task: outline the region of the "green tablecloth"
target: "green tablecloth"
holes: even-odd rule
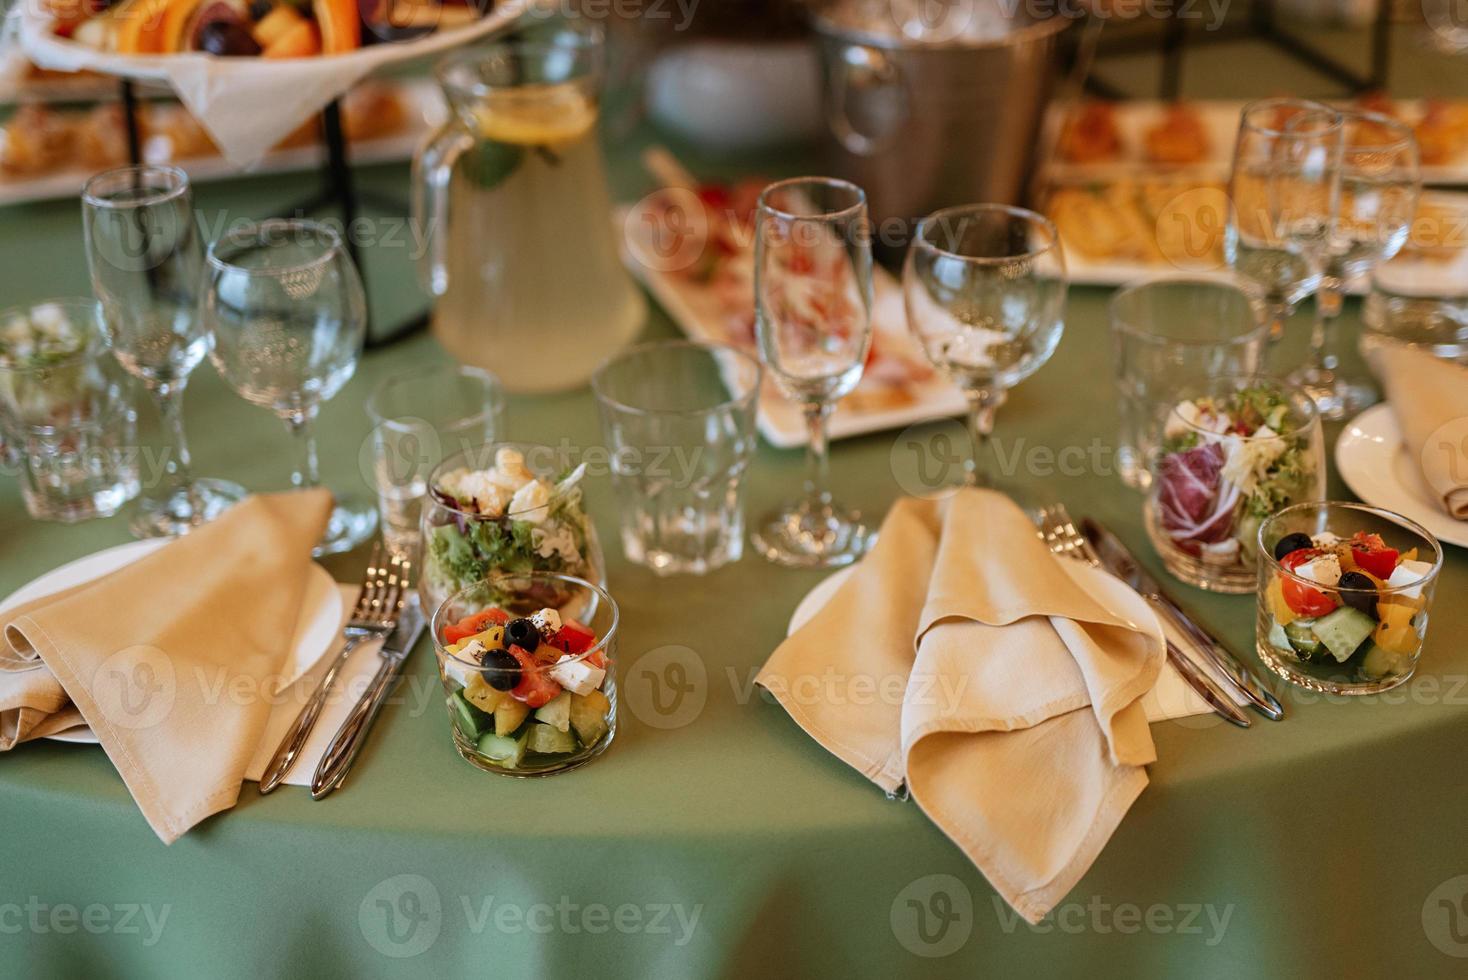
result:
[[[322,804],[289,787],[264,800],[248,787],[239,805],[166,848],[152,834],[101,750],[53,743],[26,745],[0,759],[0,962],[6,975],[414,975],[573,976],[932,975],[1461,976],[1468,949],[1468,792],[1459,767],[1468,729],[1467,558],[1451,548],[1421,670],[1404,690],[1348,703],[1281,690],[1290,718],[1240,731],[1209,716],[1154,726],[1159,755],[1146,790],[1090,872],[1049,921],[1031,929],[1000,903],[985,881],[912,804],[891,801],[815,744],[750,684],[800,597],[822,577],[748,560],[704,578],[660,579],[623,561],[614,541],[614,503],[604,478],[589,485],[589,508],[609,544],[610,582],[623,610],[621,733],[598,762],[562,778],[522,781],[479,774],[454,754],[431,657],[421,649],[346,788]],[[1140,526],[1140,499],[1108,472],[1116,425],[1106,355],[1105,289],[1073,289],[1065,339],[1051,364],[1012,394],[998,427],[1006,452],[1022,444],[1034,465],[1015,478],[1111,524],[1156,567]],[[206,365],[187,396],[198,470],[268,490],[285,482],[292,450],[283,428],[229,393]],[[15,303],[87,289],[77,208],[70,203],[5,210],[0,296]],[[12,480],[0,484],[0,595],[58,564],[129,539],[123,518],[67,528],[28,521]],[[444,357],[428,337],[370,355],[319,420],[323,471],[332,487],[367,492],[357,455],[368,430],[362,399],[385,374]],[[905,449],[890,432],[837,443],[831,467],[842,498],[878,519],[898,494]],[[510,427],[515,438],[594,447],[601,437],[589,392],[511,400]],[[268,178],[200,188],[200,209],[232,217],[269,212],[308,187],[305,179]],[[1254,601],[1180,589],[1187,603],[1237,651],[1251,650]],[[369,261],[376,314],[389,321],[417,307],[405,252],[380,251]],[[759,514],[799,484],[801,455],[762,447],[749,478],[749,511]],[[1047,475],[1044,452],[1099,446],[1101,465]],[[632,196],[640,182],[628,153],[618,155],[618,190]],[[366,171],[367,184],[401,190],[401,167]],[[327,562],[340,580],[356,579],[362,552]],[[692,668],[681,702],[668,685],[670,661]],[[655,310],[647,335],[671,336],[673,326]]]

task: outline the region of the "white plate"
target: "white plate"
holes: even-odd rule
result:
[[[395,85],[394,90],[403,103],[406,124],[399,130],[376,138],[353,141],[347,149],[352,165],[367,165],[401,161],[411,159],[418,146],[444,122],[448,111],[439,89],[434,83],[422,80]],[[219,155],[171,159],[161,158],[149,144],[143,148],[148,163],[164,163],[182,168],[194,183],[214,181],[247,175],[261,175],[316,169],[324,162],[324,147],[320,143],[270,152],[256,165],[248,169],[238,167]],[[75,197],[95,171],[84,166],[74,166],[35,177],[0,174],[0,206],[25,202]],[[0,145],[5,138],[0,131]]]
[[[321,566],[313,563],[307,579],[301,614],[292,640],[289,669],[279,688],[292,684],[308,671],[325,653],[337,637],[342,615],[342,595],[333,579]],[[0,603],[2,610],[88,582],[127,566],[168,543],[167,539],[154,539],[127,543],[86,556],[47,572],[18,589]],[[96,738],[88,728],[75,728],[49,736],[52,740],[96,744]]]
[[[641,225],[628,221],[631,207],[616,208],[613,220],[622,245],[624,264],[647,288],[683,333],[691,339],[707,343],[730,344],[725,325],[726,313],[711,292],[690,281],[660,271],[637,259],[637,254],[650,254],[647,246],[627,242],[627,233]],[[968,407],[961,390],[936,373],[930,378],[912,385],[913,400],[895,407],[857,407],[848,399],[838,403],[829,423],[829,438],[833,440],[905,427],[916,423],[961,415]],[[908,332],[899,282],[882,267],[874,267],[872,324],[890,350],[900,350],[903,357],[920,361],[924,356]],[[758,402],[757,425],[767,441],[778,449],[804,446],[809,436],[800,406],[779,394],[769,381]]]
[[[1136,593],[1110,574],[1075,562],[1065,562],[1061,565],[1078,583],[1115,614],[1131,622],[1144,624],[1141,628],[1157,630],[1159,637],[1164,629],[1147,603]],[[1155,687],[1142,699],[1148,722],[1208,714],[1213,710],[1187,684],[1171,665],[1165,663]],[[853,566],[838,571],[824,579],[803,597],[792,614],[787,630],[787,637],[811,620],[855,570]],[[1187,643],[1169,629],[1167,635],[1186,650]]]
[[[1420,468],[1404,445],[1401,432],[1388,404],[1383,403],[1367,409],[1346,426],[1336,443],[1335,456],[1338,471],[1351,490],[1365,502],[1399,513],[1420,524],[1443,542],[1468,547],[1468,522],[1453,519],[1435,503],[1433,495],[1422,479]]]

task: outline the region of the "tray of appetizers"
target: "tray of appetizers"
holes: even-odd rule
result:
[[[124,109],[115,99],[86,109],[32,103],[18,107],[0,129],[0,205],[75,197],[90,175],[128,162]],[[279,173],[316,168],[324,158],[315,117],[298,127],[248,172],[223,158],[206,130],[185,107],[171,102],[144,102],[138,110],[144,160],[150,163],[180,165],[196,183],[250,174]],[[418,145],[446,119],[447,109],[437,86],[425,79],[399,82],[371,81],[358,85],[342,101],[342,119],[351,162],[368,164],[409,160]]]
[[[1052,149],[1044,173],[1049,182],[1104,181],[1158,172],[1190,174],[1223,182],[1227,180],[1243,101],[1206,101],[1173,103],[1139,100],[1114,103],[1090,100],[1053,106],[1045,118],[1042,146]],[[1396,99],[1377,94],[1349,103],[1331,103],[1390,116],[1412,125],[1420,147],[1422,180],[1427,184],[1468,184],[1468,100]]]

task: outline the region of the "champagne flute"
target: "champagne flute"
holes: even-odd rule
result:
[[[973,452],[965,467],[965,485],[993,486],[986,462],[996,413],[1011,388],[1038,370],[1053,354],[1063,334],[1063,311],[1068,287],[1065,260],[1056,228],[1049,220],[1027,209],[995,204],[978,204],[946,208],[920,220],[905,260],[902,283],[909,328],[932,363],[963,389],[969,404],[968,425]],[[1014,496],[1018,488],[1004,488]]]
[[[1322,419],[1338,420],[1354,414],[1377,400],[1375,390],[1368,381],[1343,374],[1335,348],[1338,332],[1335,328],[1347,284],[1395,256],[1407,242],[1421,186],[1418,145],[1411,127],[1397,119],[1370,112],[1342,111],[1345,118],[1340,184],[1339,214],[1316,299],[1316,315],[1308,364],[1291,374],[1288,380],[1304,389],[1314,399]]]
[[[273,411],[284,421],[298,444],[299,460],[291,484],[302,489],[320,486],[317,452],[310,426],[323,402],[333,397],[354,374],[366,328],[366,301],[361,280],[339,234],[322,223],[301,219],[276,219],[247,225],[225,235],[209,247],[202,311],[213,341],[210,357],[223,378],[245,400]],[[318,555],[348,550],[368,538],[376,524],[376,511],[363,500],[339,497],[324,536],[314,552]]]
[[[1339,113],[1319,103],[1296,99],[1267,99],[1249,103],[1243,110],[1232,162],[1224,243],[1226,258],[1237,274],[1256,285],[1271,325],[1270,338],[1277,341],[1283,336],[1283,323],[1298,302],[1315,291],[1321,281],[1325,254],[1331,240],[1338,204],[1343,121]]]
[[[785,394],[801,404],[809,431],[804,495],[761,521],[752,536],[753,545],[770,561],[793,567],[826,567],[850,563],[865,553],[873,537],[857,515],[834,502],[828,487],[828,421],[835,402],[856,388],[871,341],[872,259],[865,192],[853,184],[832,178],[800,177],[771,184],[762,191],[756,213],[755,278],[757,339],[761,358]]]
[[[139,538],[179,535],[214,518],[246,495],[243,487],[225,480],[193,477],[182,415],[184,392],[190,375],[205,356],[209,340],[198,316],[197,305],[202,248],[195,223],[188,177],[178,168],[145,166],[113,169],[92,177],[81,192],[86,252],[93,290],[100,304],[114,356],[154,397],[171,444],[165,462],[162,486],[148,489],[138,501],[129,528]]]

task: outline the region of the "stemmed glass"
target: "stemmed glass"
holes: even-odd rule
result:
[[[1010,389],[1048,362],[1063,334],[1063,311],[1068,286],[1065,260],[1056,228],[1048,219],[1022,208],[993,204],[963,205],[938,211],[919,221],[905,261],[902,284],[909,328],[932,363],[963,389],[969,403],[968,422],[973,452],[965,467],[965,485],[994,485],[986,463],[996,412]]]
[[[129,525],[133,534],[141,538],[178,535],[213,519],[246,494],[241,486],[223,480],[193,477],[181,406],[189,376],[205,356],[209,338],[198,316],[197,302],[203,250],[196,227],[188,177],[173,167],[127,167],[103,172],[87,182],[82,193],[85,245],[93,291],[99,301],[114,356],[154,397],[170,441],[162,486],[144,491]]]
[[[1274,341],[1283,337],[1283,323],[1298,302],[1315,291],[1320,282],[1338,208],[1343,119],[1337,111],[1318,103],[1295,99],[1265,99],[1244,106],[1233,155],[1225,230],[1225,253],[1233,270],[1259,288]]]
[[[1421,186],[1418,146],[1411,127],[1400,121],[1377,113],[1345,111],[1340,184],[1339,213],[1316,299],[1316,315],[1309,362],[1288,379],[1311,394],[1323,419],[1340,420],[1371,404],[1377,396],[1369,382],[1344,376],[1332,342],[1336,339],[1335,325],[1341,311],[1343,294],[1348,283],[1396,255],[1407,242]]]
[[[354,374],[366,328],[366,302],[361,279],[337,231],[317,222],[302,219],[274,220],[250,224],[228,233],[209,247],[202,312],[213,341],[210,356],[221,376],[243,399],[276,412],[296,438],[301,456],[291,481],[296,488],[320,485],[316,447],[310,427],[322,402],[331,399]],[[316,555],[348,550],[369,537],[376,523],[376,511],[363,501],[339,498]]]
[[[865,192],[847,181],[818,177],[799,177],[771,184],[760,195],[756,215],[755,269],[756,329],[761,358],[783,391],[802,405],[809,430],[805,495],[762,520],[752,535],[753,545],[770,561],[793,567],[823,567],[850,563],[865,553],[873,537],[857,516],[834,502],[828,488],[828,420],[836,401],[853,390],[860,380],[871,339],[872,257]]]

